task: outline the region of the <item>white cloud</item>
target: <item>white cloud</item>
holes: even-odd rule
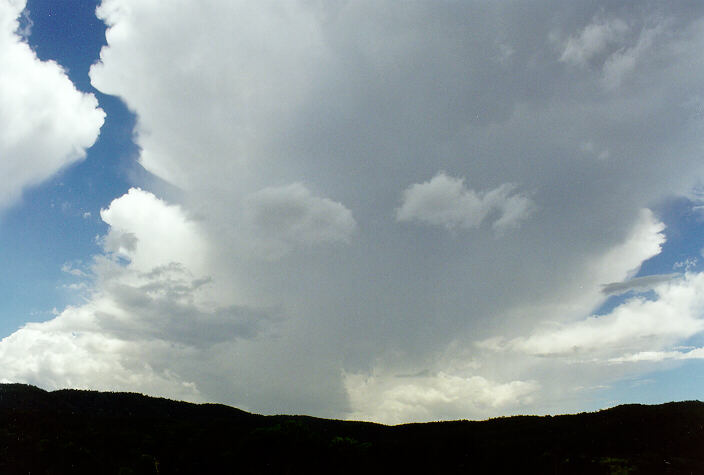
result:
[[[610,359],[609,362],[616,363],[629,363],[652,362],[658,362],[668,360],[679,360],[700,359],[704,359],[704,348],[696,348],[686,351],[643,351],[613,358]]]
[[[3,380],[21,381],[51,388],[70,387],[131,390],[191,400],[202,400],[196,373],[185,376],[184,361],[201,356],[214,346],[224,342],[230,345],[241,339],[253,338],[276,319],[270,311],[239,305],[221,305],[222,299],[214,299],[209,276],[194,275],[207,259],[206,247],[197,224],[187,218],[179,206],[171,205],[140,189],[131,189],[127,194],[113,201],[107,209],[101,210],[101,216],[111,228],[104,240],[105,254],[95,256],[89,271],[93,278],[93,287],[77,286],[75,290],[83,290],[86,302],[79,306],[69,306],[49,321],[27,324],[0,342],[0,365],[4,367]],[[66,263],[61,270],[84,278],[87,273]]]
[[[650,53],[656,40],[668,27],[670,22],[655,16],[646,19],[639,28],[635,27],[616,17],[608,18],[602,13],[596,15],[588,25],[577,34],[570,37],[565,43],[559,61],[585,68],[594,68],[600,70],[602,83],[606,89],[617,89],[625,79],[635,71],[638,64],[644,61],[644,56]]]
[[[638,272],[642,263],[650,258],[659,254],[666,240],[664,232],[666,226],[657,219],[649,209],[641,209],[638,214],[638,218],[623,241],[609,249],[596,259],[591,262],[590,267],[592,280],[589,284],[602,286],[611,282],[621,281],[630,278]]]
[[[603,82],[607,88],[614,89],[620,86],[626,76],[630,74],[635,70],[638,63],[653,45],[658,35],[662,33],[664,25],[658,25],[653,27],[643,29],[640,33],[636,42],[632,47],[619,49],[609,56],[604,63],[603,68]]]
[[[64,167],[84,157],[86,151],[96,140],[105,115],[92,94],[85,94],[77,91],[60,66],[53,61],[41,62],[17,32],[19,26],[18,19],[25,5],[24,1],[1,1],[0,6],[0,68],[3,72],[0,82],[0,172],[3,178],[0,188],[0,208],[5,208],[17,200],[25,188],[42,182]]]
[[[673,264],[673,269],[684,269],[685,271],[689,271],[693,268],[698,264],[698,257],[689,257],[682,261],[678,261]]]
[[[528,403],[538,390],[540,385],[533,381],[513,381],[506,383],[498,383],[479,376],[465,377],[441,372],[435,375],[400,379],[391,377],[369,376],[362,374],[346,374],[345,383],[354,412],[348,414],[349,419],[378,421],[389,424],[428,421],[441,419],[476,417],[488,417],[506,413],[510,409]]]
[[[82,269],[75,267],[73,263],[67,262],[62,265],[61,270],[61,271],[77,277],[86,277],[87,275]]]
[[[21,17],[20,24],[16,32],[19,36],[26,40],[31,34],[34,24],[31,18],[31,13],[26,7],[22,12]]]
[[[343,205],[330,199],[314,196],[303,184],[295,183],[286,186],[265,188],[246,197],[244,201],[245,222],[251,229],[258,244],[276,255],[284,253],[291,247],[324,243],[348,242],[356,229],[356,223],[350,210]]]
[[[398,221],[418,221],[422,223],[444,227],[448,229],[462,228],[467,229],[479,227],[483,221],[493,213],[497,213],[498,217],[492,224],[493,228],[500,231],[516,226],[533,212],[534,206],[530,199],[523,195],[514,193],[515,185],[505,184],[485,193],[478,193],[466,187],[463,178],[452,177],[441,172],[427,182],[411,185],[403,193],[403,202],[396,215]]]
[[[535,355],[590,355],[657,350],[690,337],[704,331],[704,273],[699,274],[686,274],[684,279],[676,281],[668,280],[652,285],[656,296],[654,300],[637,297],[630,298],[606,315],[592,316],[580,321],[564,324],[556,328],[541,330],[526,338],[519,338],[511,341],[508,346],[514,350]]]
[[[163,395],[193,401],[201,400],[199,393],[192,383],[182,380],[167,367],[154,368],[144,359],[145,347],[149,346],[149,342],[137,341],[129,342],[77,326],[74,321],[83,318],[91,318],[90,308],[67,308],[61,315],[47,323],[29,323],[16,332],[0,341],[0,360],[6,366],[2,375],[2,382],[23,382],[40,386],[49,389],[74,388],[87,389],[131,391],[157,395]]]
[[[267,165],[267,138],[271,136],[271,120],[286,122],[299,104],[309,97],[308,91],[315,80],[313,65],[322,53],[318,21],[313,12],[296,3],[259,2],[255,5],[244,2],[232,2],[225,7],[216,1],[182,3],[178,12],[172,11],[166,13],[171,19],[165,23],[155,22],[156,17],[164,14],[161,3],[151,0],[140,1],[104,0],[96,13],[108,26],[106,38],[110,46],[101,50],[101,61],[92,67],[90,73],[92,84],[103,92],[119,95],[138,113],[137,133],[142,150],[139,161],[147,170],[187,190],[230,188],[249,182],[252,165]],[[144,62],[134,57],[133,41],[141,45]],[[217,40],[229,53],[224,55],[212,45]],[[196,161],[198,165],[182,163],[183,156]],[[177,98],[175,102],[163,101],[164,97]],[[165,116],[171,126],[163,127]],[[155,75],[143,74],[151,69]]]
[[[497,196],[492,198],[494,208],[499,210],[500,215],[498,219],[492,223],[492,227],[498,232],[502,232],[506,230],[519,226],[521,222],[529,217],[535,211],[535,205],[530,199],[523,195],[519,194],[511,194],[514,188],[512,185],[504,185],[491,192],[487,193],[484,198],[488,198],[493,192],[497,192]]]
[[[152,194],[137,188],[132,188],[124,195],[114,200],[107,209],[102,209],[100,213],[102,220],[111,227],[104,239],[105,250],[122,256],[130,260],[131,267],[136,270],[145,271],[177,261],[197,273],[203,272],[208,250],[205,238],[195,222],[191,221],[179,206],[167,204]]]
[[[580,66],[587,66],[594,58],[603,54],[607,49],[618,45],[624,40],[626,35],[629,31],[629,27],[623,20],[616,18],[607,19],[600,15],[593,18],[592,23],[589,24],[576,35],[570,37],[567,41],[560,57],[561,61],[574,64]]]

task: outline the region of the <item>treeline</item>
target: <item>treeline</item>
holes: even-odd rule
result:
[[[199,405],[134,394],[70,390],[47,392],[29,385],[0,385],[0,474],[123,474],[320,473],[508,473],[575,474],[704,473],[704,402],[682,402],[654,406],[626,405],[594,413],[549,417],[523,416],[494,419],[480,422],[463,421],[387,426],[369,423],[330,420],[301,416],[260,416],[222,405],[208,404]]]

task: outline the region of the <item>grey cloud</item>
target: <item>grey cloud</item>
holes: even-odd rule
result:
[[[576,35],[569,38],[566,43],[560,57],[561,61],[572,63],[581,66],[587,66],[595,57],[604,55],[604,52],[608,49],[616,50],[621,49],[621,44],[629,30],[629,26],[622,20],[618,18],[603,18],[603,15],[597,15],[589,25],[585,26],[583,30]]]
[[[466,187],[464,179],[451,177],[442,172],[427,182],[411,185],[404,191],[402,205],[397,211],[397,221],[417,221],[428,224],[443,226],[448,229],[461,228],[469,229],[477,227],[492,214],[497,215],[492,227],[501,230],[516,226],[533,211],[534,205],[527,197],[513,192],[516,186],[504,184],[491,191],[479,193]]]
[[[420,378],[437,376],[429,370],[428,369],[424,369],[422,370],[417,371],[419,372],[411,373],[403,373],[394,375],[395,378]]]
[[[111,230],[111,232],[102,239],[102,244],[105,251],[123,255],[128,255],[136,249],[138,240],[134,233]]]
[[[104,311],[96,313],[96,320],[99,327],[107,336],[118,336],[126,340],[155,339],[203,348],[225,341],[254,338],[279,319],[274,310],[256,309],[245,306],[231,305],[224,307],[203,306],[196,303],[196,294],[210,279],[193,279],[181,265],[175,264],[160,267],[141,275],[147,279],[137,284],[116,283],[107,285],[104,290],[120,313]]]
[[[681,274],[675,273],[668,274],[652,275],[634,278],[627,281],[610,283],[602,285],[602,292],[606,295],[617,295],[625,293],[632,290],[641,292],[651,289],[655,286],[675,279],[682,276]]]
[[[309,245],[330,242],[348,242],[356,228],[356,223],[350,210],[340,203],[329,199],[315,196],[302,184],[296,183],[281,187],[269,187],[247,196],[244,201],[245,223],[252,228],[256,239],[270,243],[273,252],[285,252],[289,246]]]

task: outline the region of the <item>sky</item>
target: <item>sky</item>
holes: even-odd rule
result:
[[[255,2],[124,0],[0,0],[0,315],[0,381],[30,383],[49,390],[65,387],[136,392],[197,402],[220,402],[258,413],[292,413],[389,423],[588,411],[624,403],[650,403],[703,398],[704,367],[704,4],[697,1],[336,1]]]

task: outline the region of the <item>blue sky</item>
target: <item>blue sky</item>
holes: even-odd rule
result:
[[[184,2],[178,10],[154,0],[27,1],[0,0],[0,64],[6,80],[0,80],[1,173],[9,177],[0,190],[0,354],[1,380],[26,382],[47,388],[72,387],[135,391],[197,401],[217,401],[264,413],[283,412],[395,422],[589,410],[621,403],[700,398],[704,332],[704,209],[702,205],[704,98],[704,8],[689,3],[537,2],[530,4],[352,2],[348,5],[262,2]]]
[[[85,160],[62,169],[41,185],[28,189],[17,204],[3,213],[3,224],[0,234],[3,267],[2,280],[2,335],[8,335],[29,320],[45,320],[52,317],[51,310],[76,302],[76,295],[62,287],[72,282],[61,269],[64,263],[86,259],[98,250],[94,237],[105,233],[106,227],[99,217],[99,210],[130,187],[130,171],[136,169],[136,149],[131,141],[134,120],[119,99],[98,93],[89,83],[88,68],[97,60],[100,49],[104,44],[104,24],[94,16],[96,2],[72,1],[30,1],[27,6],[31,23],[30,45],[40,59],[56,61],[66,70],[71,80],[79,90],[98,94],[101,107],[109,113],[98,140]]]

